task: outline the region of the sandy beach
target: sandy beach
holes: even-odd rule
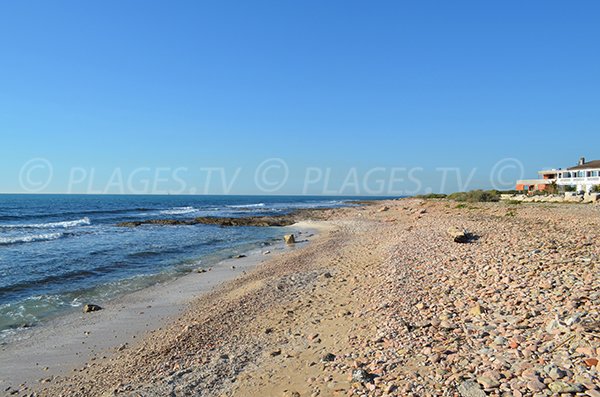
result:
[[[76,316],[78,323],[59,327],[62,336],[45,335],[46,344],[26,344],[1,356],[2,378],[27,379],[26,385],[1,383],[5,395],[70,396],[389,396],[600,396],[600,270],[599,261],[600,205],[478,203],[461,205],[447,200],[402,199],[357,207],[318,211],[309,224],[296,224],[297,230],[318,229],[320,233],[309,242],[265,256],[256,254],[224,264],[208,273],[192,274],[154,290],[132,295],[118,305],[93,314]],[[453,226],[471,232],[468,243],[456,243],[446,232]],[[45,361],[63,364],[44,372]],[[84,346],[74,361],[73,353],[82,342]],[[62,340],[66,347],[56,348],[56,340]],[[37,359],[42,370],[30,368]]]

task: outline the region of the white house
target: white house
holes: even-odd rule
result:
[[[571,167],[565,170],[558,170],[556,183],[560,186],[576,186],[576,190],[586,192],[588,193],[592,191],[593,187],[600,185],[600,160],[597,160],[586,162],[582,156],[577,166]]]
[[[565,169],[557,169],[538,171],[542,178],[540,179],[523,180],[517,181],[516,189],[522,191],[548,191],[550,187],[554,185],[559,186],[574,186],[578,192],[591,192],[594,187],[600,185],[600,160],[586,162],[585,158],[581,157],[578,164],[579,165]]]

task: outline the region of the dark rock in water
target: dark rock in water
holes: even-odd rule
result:
[[[232,258],[236,259],[239,259],[247,257],[247,256],[243,254],[238,254],[240,255],[236,255]]]
[[[236,217],[199,217],[191,219],[153,219],[140,221],[122,222],[116,225],[120,227],[137,227],[143,225],[162,225],[167,226],[204,224],[222,226],[255,226],[259,227],[280,226],[289,226],[296,222],[295,218],[290,215],[284,215],[280,216],[259,216],[235,218]]]
[[[371,381],[371,377],[369,373],[366,371],[362,369],[357,369],[352,372],[352,381],[362,383],[367,383]]]
[[[321,360],[323,362],[331,362],[335,360],[336,356],[337,355],[330,353],[328,353],[322,357]]]
[[[97,305],[93,304],[86,304],[85,306],[84,304],[83,311],[84,313],[93,312],[102,310],[103,308]]]

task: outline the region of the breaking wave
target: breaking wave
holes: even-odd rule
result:
[[[196,208],[187,206],[189,207],[177,207],[167,210],[160,211],[160,214],[169,215],[175,215],[186,214],[199,211]]]
[[[86,217],[81,219],[70,221],[52,222],[48,223],[32,224],[20,224],[0,225],[0,228],[12,228],[10,229],[21,228],[31,229],[40,228],[66,228],[79,226],[92,224],[89,218]]]
[[[257,203],[255,204],[236,205],[229,205],[226,207],[233,208],[258,208],[265,207],[265,204],[263,203]]]
[[[58,239],[64,235],[63,233],[49,233],[45,234],[31,235],[26,236],[12,237],[0,237],[0,245],[5,245],[26,243],[40,241],[47,241],[54,240]]]

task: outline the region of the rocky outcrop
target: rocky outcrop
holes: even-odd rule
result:
[[[255,226],[259,227],[282,226],[289,226],[301,220],[327,220],[337,209],[323,208],[325,209],[300,209],[286,214],[269,216],[228,217],[204,217],[173,219],[153,219],[137,221],[131,221],[118,223],[117,226],[122,227],[136,227],[144,225],[158,225],[167,226],[190,225],[204,224],[222,226]]]
[[[244,217],[237,218],[233,217],[199,217],[191,219],[155,219],[139,221],[123,222],[116,225],[120,227],[136,227],[144,225],[162,225],[166,226],[179,225],[193,225],[202,224],[224,226],[255,226],[259,227],[280,226],[288,226],[296,223],[296,217],[289,215],[281,216],[266,216]]]
[[[296,242],[294,234],[287,234],[289,235],[284,235],[284,242],[287,244],[294,244]]]

